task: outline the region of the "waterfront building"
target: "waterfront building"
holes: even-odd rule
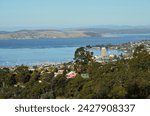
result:
[[[103,58],[107,56],[107,51],[105,47],[102,47],[101,50],[101,57],[103,57]]]

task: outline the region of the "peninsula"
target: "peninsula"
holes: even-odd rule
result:
[[[11,32],[5,31],[0,31],[0,40],[5,39],[37,39],[41,39],[58,38],[77,38],[94,37],[114,37],[114,34],[150,34],[150,27],[125,27],[127,28],[121,27],[93,27],[89,28],[84,28],[74,29],[50,30],[23,30]]]

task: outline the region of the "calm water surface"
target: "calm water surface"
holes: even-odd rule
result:
[[[50,63],[58,63],[67,62],[72,60],[74,56],[74,52],[76,49],[77,48],[81,46],[91,45],[95,45],[104,44],[104,45],[109,44],[119,44],[128,42],[133,41],[146,40],[150,40],[150,34],[146,34],[148,35],[122,35],[117,37],[109,38],[72,38],[68,39],[64,38],[59,39],[51,39],[25,40],[0,40],[0,66],[12,66],[24,64],[25,65],[45,64]],[[108,51],[109,54],[120,54],[120,51],[116,51],[110,50],[112,51]],[[95,53],[99,55],[99,51]]]

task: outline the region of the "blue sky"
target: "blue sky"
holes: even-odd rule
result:
[[[0,29],[34,28],[64,28],[81,27],[85,27],[99,25],[150,25],[150,0],[0,0]]]

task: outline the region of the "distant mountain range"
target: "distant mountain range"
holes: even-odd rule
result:
[[[117,26],[109,26],[103,25],[105,26],[98,26],[87,28],[70,29],[58,30],[23,30],[11,32],[4,31],[0,31],[0,39],[35,39],[52,38],[75,38],[92,37],[111,37],[111,34],[113,37],[113,34],[150,34],[150,26]]]

